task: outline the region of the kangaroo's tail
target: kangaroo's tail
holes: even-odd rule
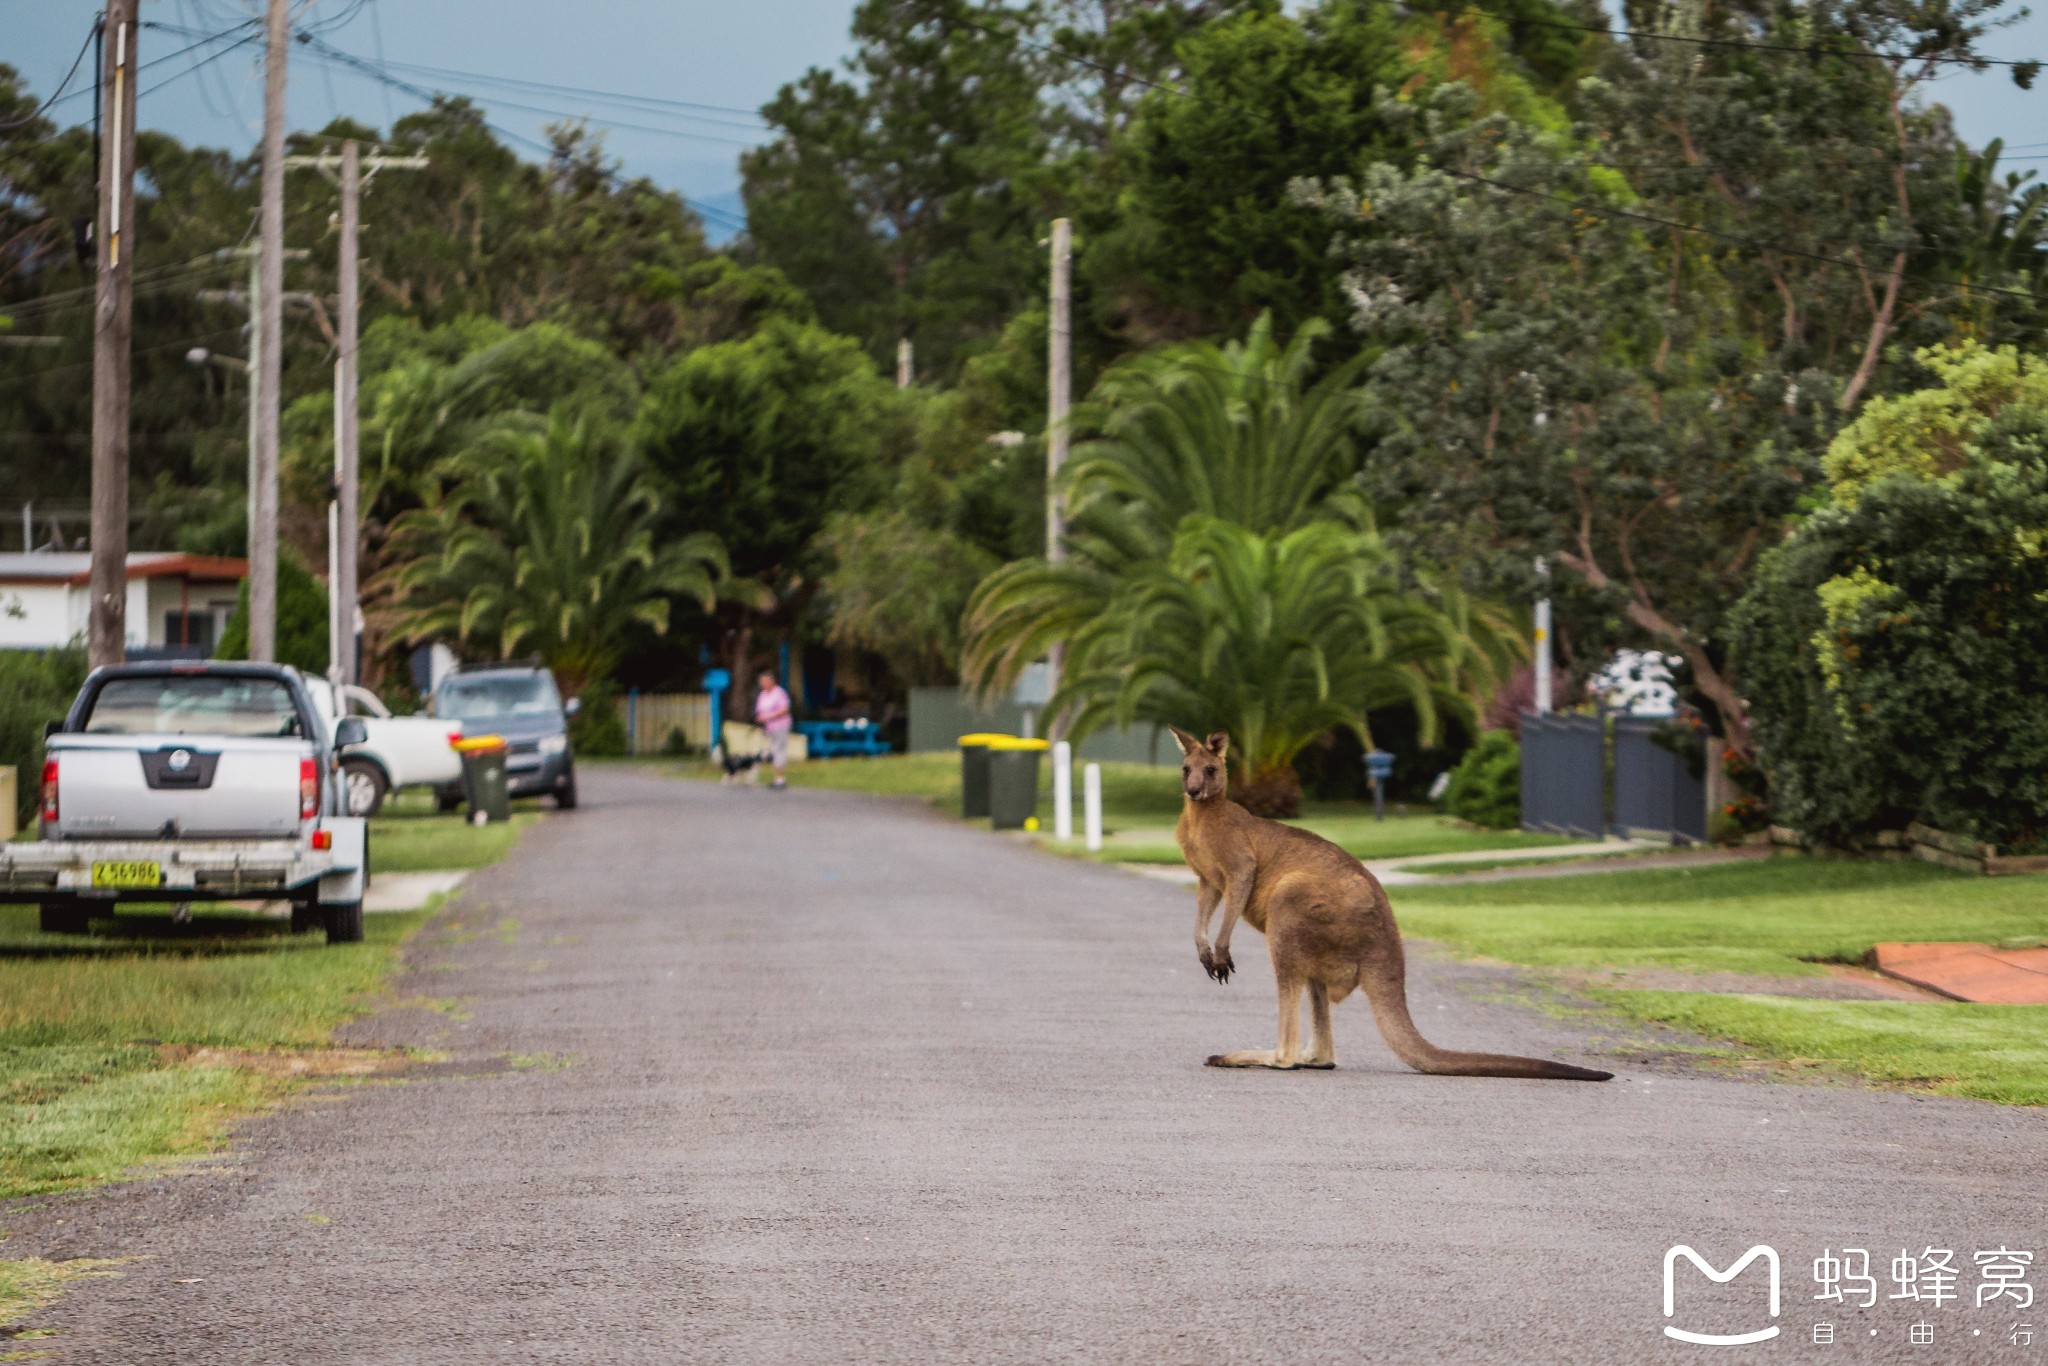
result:
[[[1445,1050],[1430,1043],[1420,1033],[1411,1016],[1406,999],[1404,966],[1398,946],[1389,963],[1371,964],[1361,976],[1360,986],[1371,1006],[1380,1032],[1395,1055],[1410,1067],[1424,1074],[1596,1081],[1608,1081],[1614,1074],[1547,1060],[1508,1055]]]

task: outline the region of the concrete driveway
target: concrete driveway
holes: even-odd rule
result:
[[[413,947],[403,991],[442,1005],[395,1009],[350,1027],[348,1041],[438,1047],[454,1062],[406,1082],[351,1087],[246,1125],[235,1154],[198,1172],[7,1213],[7,1256],[136,1258],[45,1313],[57,1362],[954,1361],[1626,1361],[1742,1358],[1663,1335],[1782,1330],[1750,1353],[1831,1353],[1830,1359],[2047,1361],[2044,1305],[1974,1304],[1978,1249],[2031,1250],[2033,1284],[2048,1285],[2048,1115],[1975,1103],[1706,1074],[1674,1046],[1568,1010],[1512,972],[1420,955],[1411,986],[1421,1027],[1441,1044],[1555,1056],[1618,1071],[1607,1085],[1418,1077],[1391,1060],[1356,999],[1340,1008],[1335,1073],[1224,1072],[1200,1065],[1210,1052],[1272,1042],[1272,984],[1254,933],[1238,937],[1239,978],[1219,988],[1194,963],[1190,893],[1107,868],[1063,860],[904,805],[825,793],[716,787],[590,767],[581,811],[537,825],[511,860],[478,876]],[[1680,1262],[1673,1319],[1663,1315],[1663,1258],[1679,1243],[1722,1269],[1757,1243],[1780,1254],[1783,1303],[1770,1317],[1762,1261],[1723,1287]],[[1954,1249],[1962,1303],[1890,1300],[1895,1256]],[[1846,1247],[1867,1251],[1877,1304],[1813,1277]]]

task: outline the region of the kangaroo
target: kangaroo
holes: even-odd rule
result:
[[[1402,942],[1384,889],[1358,859],[1320,836],[1253,815],[1227,797],[1227,733],[1217,731],[1203,741],[1172,727],[1183,752],[1184,808],[1175,833],[1187,863],[1199,878],[1195,939],[1200,963],[1215,981],[1226,984],[1235,969],[1228,945],[1240,917],[1266,937],[1278,985],[1279,1041],[1276,1049],[1235,1051],[1208,1057],[1208,1066],[1326,1069],[1336,1066],[1330,1007],[1356,989],[1363,990],[1389,1048],[1409,1067],[1428,1074],[1606,1081],[1613,1074],[1536,1058],[1443,1050],[1424,1039],[1411,1018],[1405,995],[1405,963]],[[1305,1055],[1300,1038],[1300,999],[1305,988],[1309,998],[1314,1036]],[[1213,945],[1207,932],[1218,905],[1224,912]]]

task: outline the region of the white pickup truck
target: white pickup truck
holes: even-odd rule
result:
[[[448,786],[461,782],[461,755],[453,746],[463,735],[462,721],[425,716],[394,716],[374,693],[355,685],[336,686],[324,679],[305,679],[312,702],[327,726],[330,739],[342,718],[355,717],[362,721],[366,739],[346,747],[340,762],[348,815],[368,817],[377,814],[389,790],[417,785]]]
[[[330,732],[297,670],[265,664],[165,663],[103,667],[90,674],[68,714],[47,736],[41,781],[39,841],[0,844],[0,902],[38,903],[45,932],[82,934],[93,914],[111,915],[118,904],[289,899],[295,929],[323,928],[330,944],[363,938],[362,899],[368,876],[367,821],[346,814],[337,751],[364,739],[362,721],[345,717]]]

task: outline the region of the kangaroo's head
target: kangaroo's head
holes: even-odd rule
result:
[[[1189,801],[1205,802],[1223,799],[1227,791],[1227,764],[1228,734],[1218,730],[1202,741],[1176,727],[1169,727],[1183,750],[1182,781],[1184,794]]]

